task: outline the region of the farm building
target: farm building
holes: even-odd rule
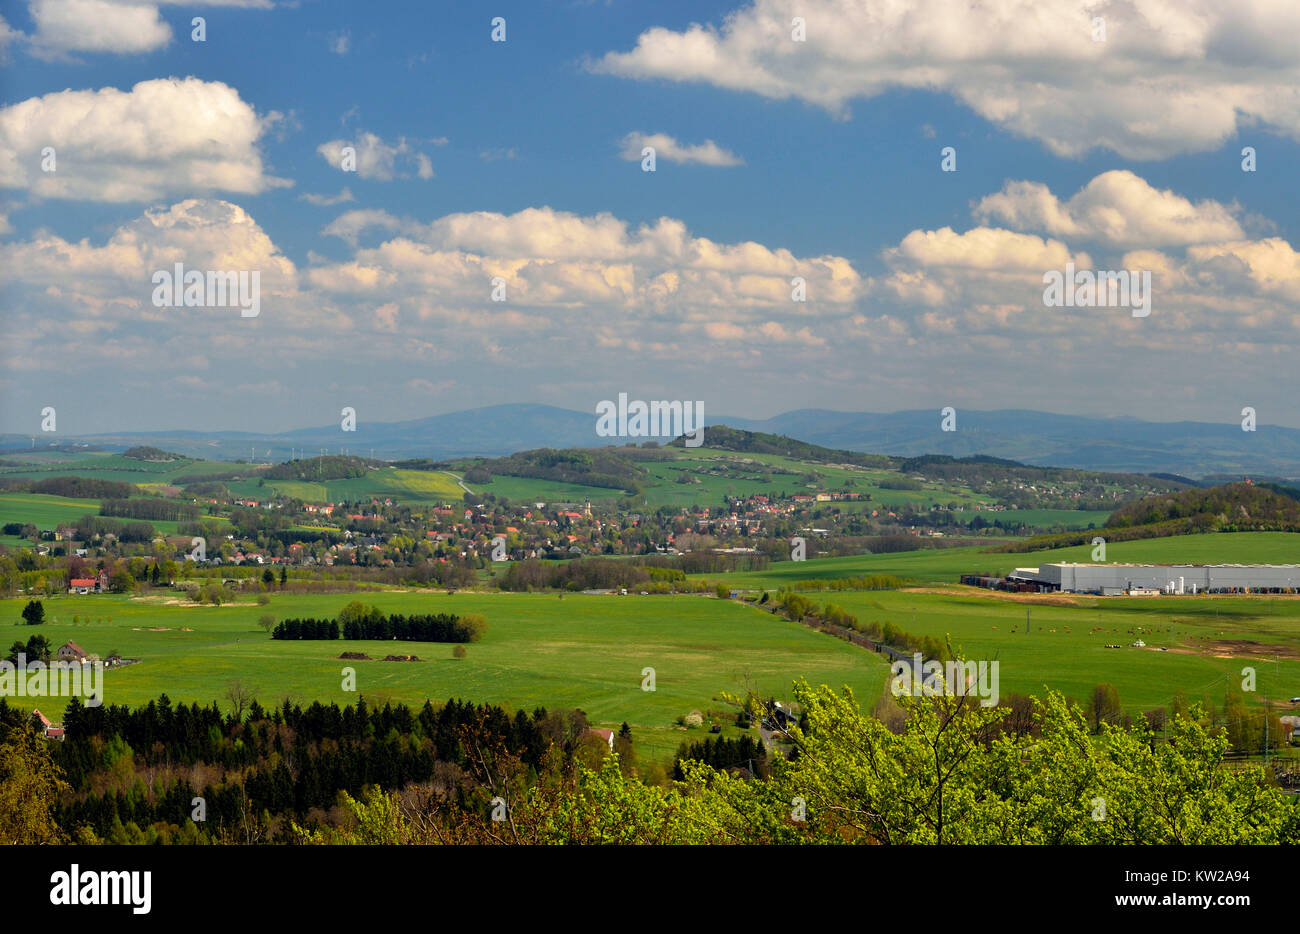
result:
[[[69,582],[68,594],[84,594],[106,592],[109,588],[108,574],[104,571],[100,571],[96,577],[88,578],[72,578]]]
[[[88,657],[88,653],[76,643],[70,640],[58,648],[57,657],[59,661],[70,662],[80,662],[85,661]]]
[[[1291,593],[1300,592],[1300,565],[1157,565],[1054,563],[1032,568],[1018,568],[1007,577],[1008,582],[1035,585],[1039,590],[1114,595],[1155,591],[1168,594],[1199,594]]]

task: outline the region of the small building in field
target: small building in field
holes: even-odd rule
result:
[[[70,662],[85,662],[89,657],[87,652],[75,642],[70,640],[62,645],[58,650],[57,657],[59,661]]]

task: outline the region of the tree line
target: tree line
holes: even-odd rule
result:
[[[156,497],[139,497],[131,499],[103,499],[100,505],[100,516],[169,521],[194,521],[199,519],[201,512],[197,505]]]
[[[74,476],[63,476],[46,479],[36,480],[16,478],[0,478],[0,491],[13,492],[26,492],[84,499],[117,498],[124,499],[139,492],[135,485],[129,483]]]
[[[460,616],[453,614],[385,614],[376,607],[365,607],[353,600],[335,619],[293,618],[282,620],[273,629],[272,638],[278,640],[337,640],[341,637],[346,640],[391,640],[448,643],[479,642],[487,628],[486,620],[479,613]]]

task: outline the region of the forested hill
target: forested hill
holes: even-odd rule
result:
[[[151,446],[134,446],[123,452],[123,457],[136,460],[167,463],[190,460],[186,455],[167,451]]]
[[[980,455],[957,458],[946,455],[926,455],[901,461],[897,469],[904,474],[919,474],[931,480],[961,481],[971,483],[1051,483],[1056,482],[1106,484],[1120,484],[1127,487],[1161,493],[1195,485],[1193,481],[1181,476],[1166,474],[1151,475],[1143,474],[1103,472],[1066,468],[1034,466],[1006,459]]]
[[[900,459],[883,455],[869,454],[828,448],[782,435],[734,429],[724,425],[707,426],[704,432],[704,444],[707,448],[742,453],[779,455],[814,463],[843,463],[866,467],[893,468],[898,464]],[[685,437],[680,437],[670,442],[673,447],[685,447]]]
[[[1246,483],[1234,483],[1203,489],[1199,488],[1149,496],[1119,507],[1109,517],[1103,528],[1106,541],[1112,542],[1214,532],[1300,532],[1300,501],[1290,495]],[[1089,531],[1036,536],[1001,547],[998,551],[1023,553],[1050,548],[1062,548],[1088,543],[1095,532]]]
[[[1300,501],[1276,491],[1245,483],[1233,483],[1206,489],[1191,489],[1169,494],[1147,497],[1116,509],[1104,524],[1108,528],[1126,528],[1182,520],[1204,526],[1197,531],[1300,531]]]
[[[605,449],[559,450],[543,448],[535,450],[519,452],[503,458],[476,460],[465,475],[467,482],[489,482],[492,475],[532,478],[638,492],[646,475],[645,470],[621,455],[618,449]]]
[[[275,465],[260,475],[269,479],[310,481],[346,479],[364,477],[370,468],[388,466],[384,462],[360,457],[331,455],[307,459],[289,461]]]

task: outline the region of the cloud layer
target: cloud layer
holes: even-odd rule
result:
[[[630,51],[611,51],[590,64],[593,70],[630,78],[705,83],[776,99],[801,99],[843,116],[853,99],[873,97],[895,87],[948,93],[994,124],[1023,137],[1040,140],[1057,155],[1075,157],[1097,147],[1138,160],[1216,149],[1245,123],[1258,120],[1300,139],[1300,62],[1294,39],[1300,32],[1300,7],[1289,0],[1245,0],[1227,6],[1215,0],[1136,0],[1106,5],[1090,0],[918,0],[908,3],[877,0],[757,0],[727,16],[721,26],[693,24],[680,31],[657,27],[644,31]],[[805,19],[806,41],[793,41],[795,14]],[[1095,41],[1093,19],[1100,15],[1105,21],[1105,41]]]

